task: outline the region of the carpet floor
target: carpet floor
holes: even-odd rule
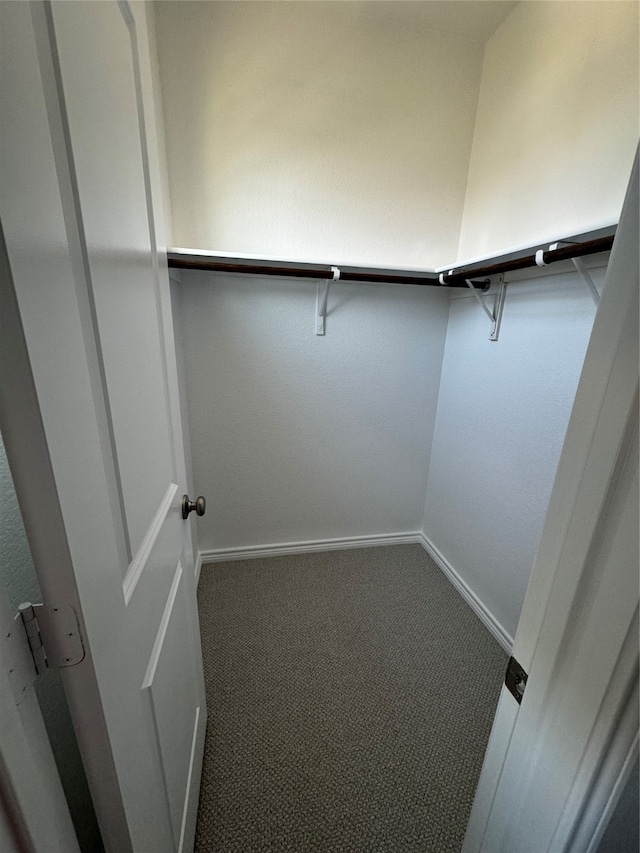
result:
[[[196,837],[197,853],[269,853],[409,851],[456,853],[460,851],[508,657],[419,544],[411,544],[204,564],[199,587],[199,608],[209,715]]]

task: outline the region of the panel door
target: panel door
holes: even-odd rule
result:
[[[106,848],[154,853],[192,849],[206,717],[190,526],[180,512],[186,483],[167,272],[157,235],[158,181],[155,162],[144,5],[109,2],[2,4],[20,8],[6,13],[13,48],[3,71],[2,176],[2,217],[22,332],[27,351],[46,463],[34,468],[16,429],[12,467],[21,472],[16,481],[42,591],[79,610],[87,651],[85,662],[64,672],[64,681]],[[39,560],[45,524],[58,524],[47,556]],[[17,395],[13,427],[23,415]],[[48,499],[47,519],[38,507]]]

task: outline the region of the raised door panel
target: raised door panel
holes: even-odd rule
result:
[[[153,647],[143,685],[151,706],[157,747],[161,758],[165,788],[170,811],[176,849],[182,852],[189,816],[190,797],[200,712],[198,704],[190,627],[188,590],[181,564],[178,564]]]
[[[125,576],[123,590],[126,609],[126,620],[137,647],[137,676],[140,680],[146,670],[156,632],[160,623],[170,591],[177,565],[183,558],[181,546],[185,523],[181,516],[179,490],[174,484],[169,490],[140,549]]]
[[[160,314],[153,221],[135,26],[126,6],[102,2],[87,4],[56,2],[51,5],[75,176],[75,200],[84,231],[84,261],[107,406],[111,445],[129,563],[135,558],[171,484],[176,482]],[[108,50],[96,51],[95,44],[109,45]]]

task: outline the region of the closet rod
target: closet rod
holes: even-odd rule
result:
[[[517,270],[546,265],[556,262],[598,253],[609,251],[613,243],[613,235],[577,243],[570,243],[559,248],[547,251],[530,249],[533,254],[496,263],[465,267],[450,267],[448,273],[427,273],[415,275],[382,271],[376,272],[356,271],[340,268],[340,281],[389,284],[402,284],[428,286],[445,286],[459,288],[467,288],[467,279],[485,279],[490,276]],[[229,273],[330,280],[334,277],[331,267],[315,268],[259,264],[237,260],[233,262],[223,261],[210,256],[189,255],[168,251],[168,267],[178,269],[190,269]],[[487,282],[479,281],[475,286],[479,289],[485,289]]]
[[[545,266],[552,263],[604,252],[611,250],[613,244],[614,236],[612,235],[578,243],[568,243],[556,249],[544,251],[540,250],[530,255],[501,262],[479,266],[472,266],[465,268],[451,267],[450,273],[441,273],[440,280],[444,285],[457,287],[468,279],[483,278],[507,272],[539,266]]]
[[[333,279],[332,267],[320,268],[313,268],[271,265],[259,265],[249,262],[237,261],[233,263],[224,262],[204,256],[199,258],[190,257],[186,258],[180,255],[168,252],[168,267],[179,269],[194,269],[220,272],[302,278],[317,279]],[[340,281],[394,284],[405,284],[439,286],[438,276],[434,273],[419,275],[398,274],[385,272],[372,272],[350,271],[340,267]],[[464,282],[453,287],[468,287]]]

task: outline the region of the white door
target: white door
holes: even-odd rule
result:
[[[150,853],[192,849],[206,717],[190,523],[180,513],[186,481],[166,264],[158,236],[159,187],[145,5],[108,2],[0,3],[2,18],[1,214],[18,311],[5,335],[2,364],[3,432],[43,597],[73,606],[79,615],[87,653],[82,663],[61,671],[102,834],[108,851]],[[24,344],[29,365],[14,362]]]
[[[0,727],[0,850],[7,853],[79,853],[79,847],[34,689],[36,674],[21,619],[11,612],[4,586],[0,583]]]
[[[638,165],[636,158],[558,469],[541,540],[512,652],[529,676],[521,705],[503,688],[465,840],[464,853],[530,853],[595,851],[623,784],[636,759],[638,746],[638,317],[639,270]]]

